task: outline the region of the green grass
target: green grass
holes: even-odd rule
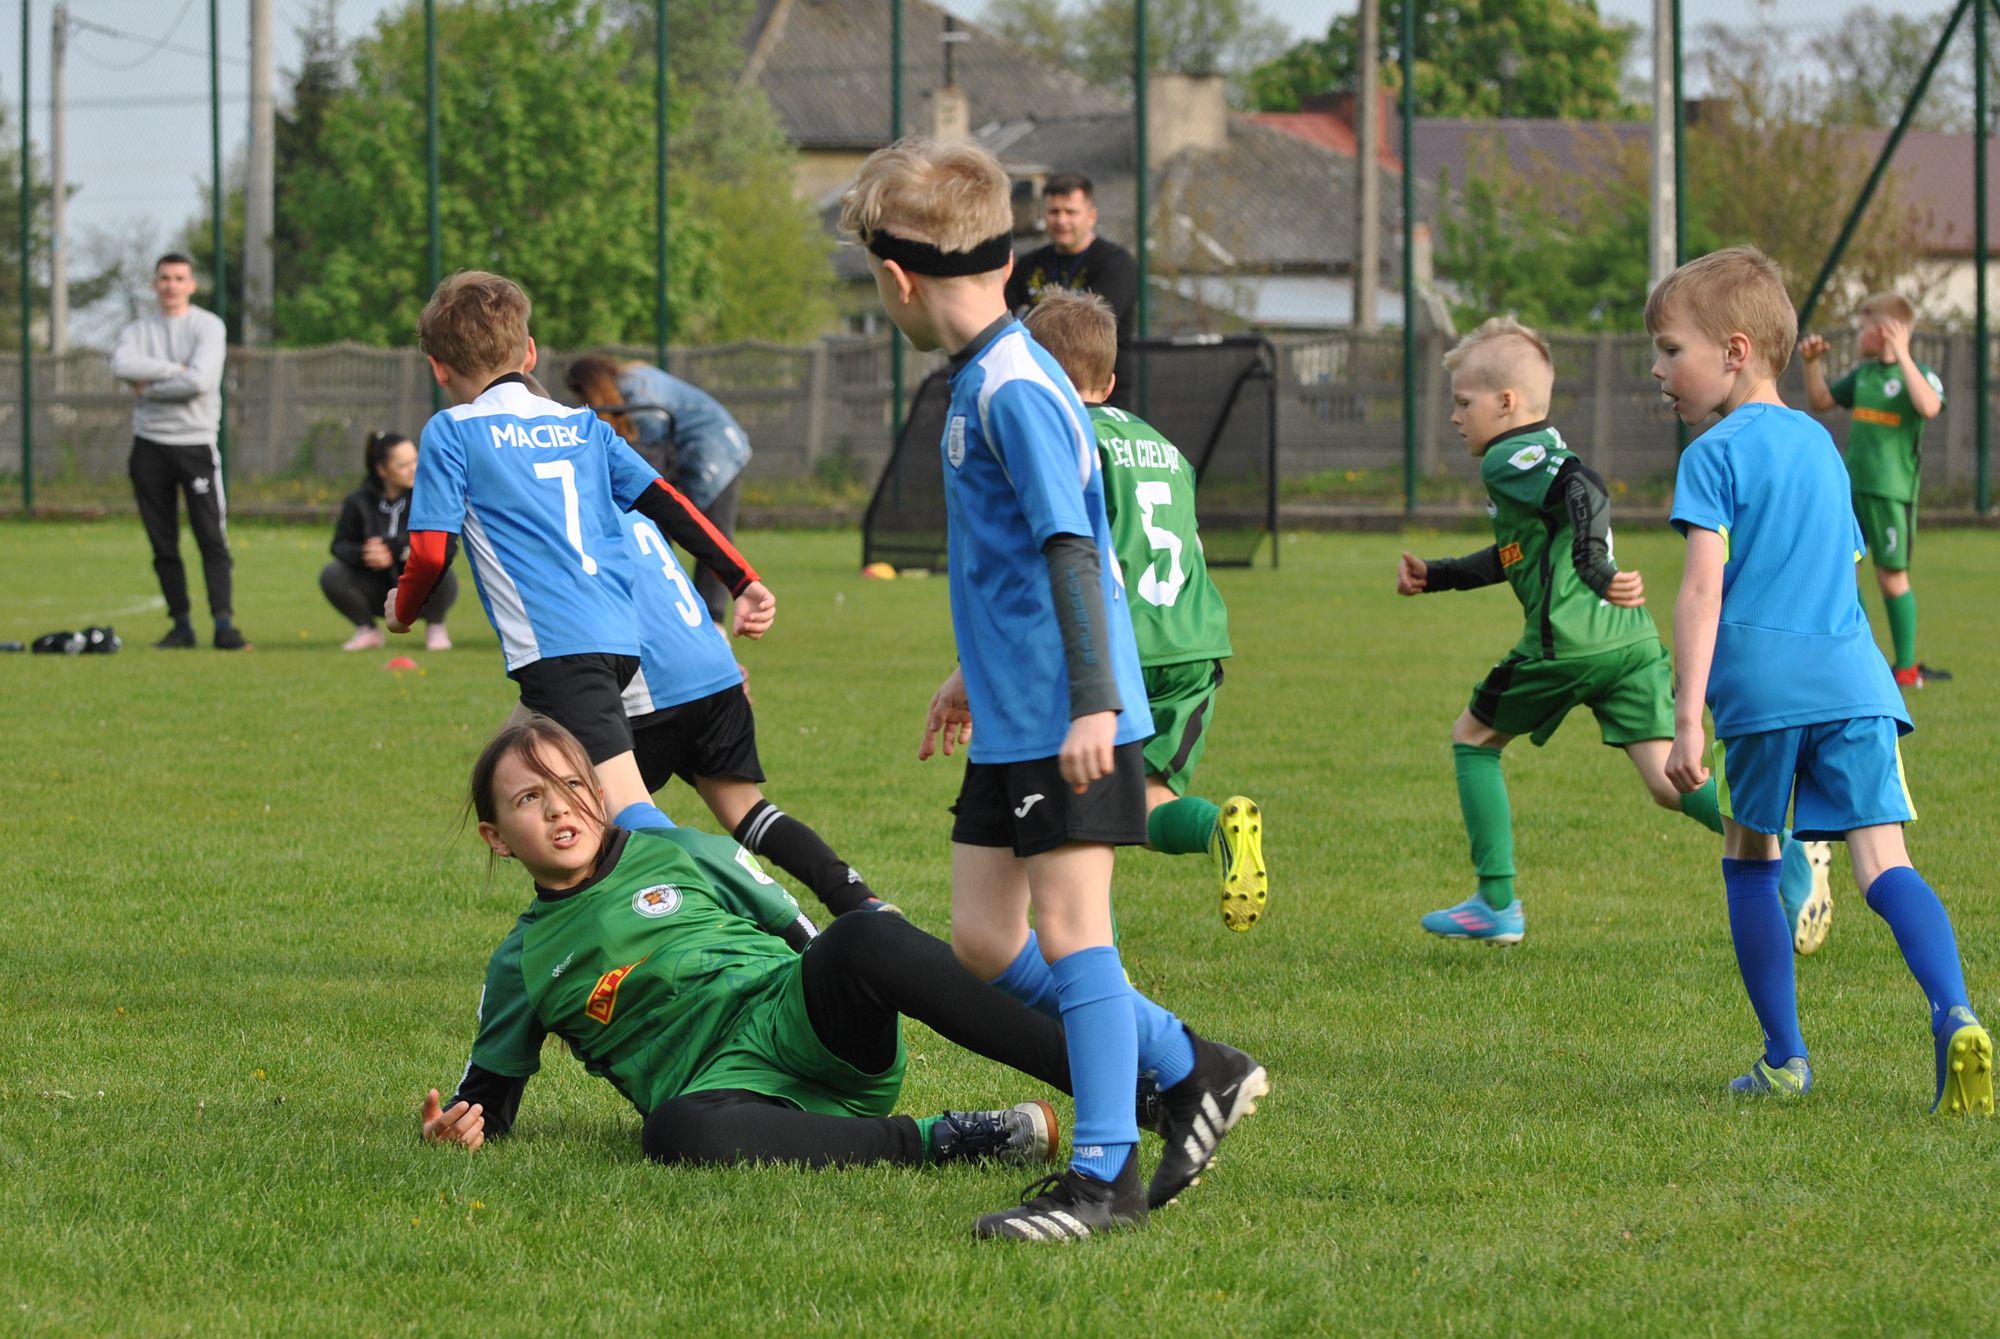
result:
[[[1543,751],[1518,743],[1508,759],[1530,939],[1514,951],[1442,943],[1416,931],[1420,913],[1463,896],[1469,877],[1446,749],[1450,720],[1519,627],[1504,591],[1397,600],[1394,536],[1287,536],[1280,568],[1220,573],[1237,650],[1199,782],[1214,797],[1242,789],[1266,807],[1274,887],[1271,914],[1247,937],[1222,931],[1204,863],[1134,851],[1119,862],[1127,966],[1142,987],[1270,1066],[1275,1090],[1205,1182],[1143,1232],[1063,1251],[972,1243],[969,1220],[1010,1202],[1024,1177],[1002,1171],[668,1172],[639,1157],[636,1112],[552,1048],[512,1138],[473,1155],[416,1143],[416,1102],[462,1067],[485,958],[525,901],[517,871],[493,873],[457,818],[468,763],[511,704],[492,638],[469,599],[454,624],[461,648],[399,676],[336,648],[347,631],[316,593],[325,535],[307,528],[236,527],[240,620],[258,643],[247,655],[151,653],[164,623],[137,524],[10,526],[0,569],[0,638],[111,620],[129,643],[115,658],[0,657],[8,859],[0,938],[0,1331],[11,1333],[713,1332],[720,1334],[1754,1333],[1967,1333],[1988,1322],[1996,1246],[1986,1215],[2000,1128],[1927,1119],[1931,1080],[1922,1002],[1885,931],[1838,870],[1832,940],[1799,974],[1819,1086],[1797,1107],[1731,1102],[1720,1089],[1757,1047],[1726,935],[1714,837],[1649,805],[1628,764],[1577,718]],[[959,765],[914,760],[923,707],[953,655],[943,580],[859,581],[852,534],[746,535],[781,601],[778,631],[747,647],[772,798],[815,825],[926,928],[947,926],[947,813]],[[1922,813],[1912,848],[1955,915],[1976,1000],[1995,1013],[2000,777],[1990,746],[2000,689],[1990,595],[2000,536],[1926,532],[1919,562],[1925,658],[1961,676],[1920,696],[1905,758]],[[906,1111],[1007,1104],[1036,1087],[911,1025]],[[1634,522],[1618,551],[1648,575],[1656,618],[1667,621],[1680,555],[1670,534]],[[1473,547],[1466,534],[1401,536],[1426,555]],[[713,826],[677,784],[665,807]]]

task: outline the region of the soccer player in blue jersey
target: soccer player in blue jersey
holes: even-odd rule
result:
[[[1069,1169],[1027,1189],[1024,1204],[977,1220],[976,1236],[1062,1242],[1137,1223],[1199,1178],[1224,1134],[1268,1088],[1265,1072],[1249,1055],[1199,1038],[1128,984],[1112,936],[1110,892],[1115,847],[1147,841],[1143,746],[1153,729],[1105,510],[1102,477],[1088,416],[1063,371],[1009,315],[1003,289],[1012,258],[1009,178],[993,156],[974,145],[908,139],[872,154],[843,198],[842,231],[863,243],[886,313],[917,348],[950,354],[952,392],[941,450],[947,507],[950,598],[960,663],[932,698],[918,757],[969,741],[969,761],[954,812],[952,938],[959,960],[1009,994],[1063,1020],[1074,1087],[1077,1122]],[[1138,1182],[1133,1084],[1144,1071],[1162,1088],[1164,1156],[1144,1192]]]
[[[646,790],[656,791],[677,775],[693,787],[721,824],[748,850],[765,857],[807,886],[832,913],[891,909],[810,826],[772,804],[760,789],[765,777],[757,751],[754,716],[738,664],[708,610],[656,524],[642,515],[623,518],[634,567],[632,594],[640,635],[640,667],[625,688],[624,701],[633,735],[636,759]]]
[[[1687,539],[1686,569],[1674,616],[1678,679],[1668,777],[1686,794],[1710,777],[1702,712],[1704,699],[1715,717],[1714,765],[1725,823],[1723,875],[1738,966],[1765,1039],[1763,1053],[1731,1087],[1738,1092],[1801,1097],[1813,1083],[1797,1012],[1790,937],[1779,902],[1779,834],[1790,810],[1796,837],[1846,841],[1857,886],[1889,928],[1929,1003],[1936,1072],[1933,1112],[1993,1114],[1992,1041],[1971,1008],[1951,921],[1940,901],[1909,861],[1902,825],[1915,817],[1897,739],[1913,727],[1888,666],[1875,647],[1853,578],[1863,548],[1845,468],[1830,437],[1815,420],[1782,404],[1775,386],[1796,342],[1796,319],[1778,266],[1753,248],[1735,246],[1679,267],[1652,292],[1644,315],[1658,352],[1652,373],[1685,423],[1721,420],[1689,446],[1678,467],[1672,523]]]
[[[425,426],[409,516],[410,555],[403,576],[384,609],[389,632],[407,632],[449,561],[455,537],[463,537],[483,605],[499,635],[508,675],[519,685],[522,705],[556,719],[582,740],[603,780],[616,822],[627,826],[666,824],[642,783],[620,694],[637,670],[640,647],[620,511],[637,510],[664,527],[721,577],[736,597],[737,634],[758,637],[770,626],[776,602],[738,552],[592,411],[560,405],[540,395],[527,383],[536,361],[526,294],[501,275],[466,270],[443,281],[420,315],[419,344],[452,405]]]

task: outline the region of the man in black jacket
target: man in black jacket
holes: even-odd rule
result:
[[[1136,259],[1120,245],[1096,235],[1098,216],[1091,180],[1081,173],[1052,173],[1044,187],[1044,217],[1050,244],[1018,256],[1006,287],[1007,306],[1017,315],[1023,315],[1052,291],[1096,292],[1110,303],[1117,321],[1118,350],[1114,370],[1116,382],[1107,403],[1116,408],[1132,408],[1129,396],[1137,391],[1138,381],[1130,347],[1135,335],[1135,310],[1140,286]]]

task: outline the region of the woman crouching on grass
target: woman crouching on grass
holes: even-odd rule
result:
[[[893,915],[844,915],[817,937],[795,902],[733,841],[680,827],[630,832],[607,827],[602,791],[583,747],[564,728],[543,716],[531,716],[500,731],[473,768],[470,802],[480,833],[497,857],[518,860],[534,881],[534,898],[490,960],[470,1062],[448,1105],[431,1089],[421,1109],[422,1138],[474,1148],[509,1131],[547,1034],[560,1035],[589,1072],[607,1078],[644,1116],[642,1149],[657,1162],[700,1164],[770,1161],[820,1167],[883,1162],[913,1164],[983,1158],[1022,1163],[1054,1159],[1060,1150],[1054,1111],[1046,1101],[924,1118],[890,1115],[906,1066],[898,1015],[909,1014],[952,1041],[1068,1093],[1067,1050],[1058,1024],[978,981],[957,963],[948,945]]]

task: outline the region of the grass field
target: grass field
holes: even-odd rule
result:
[[[326,539],[318,529],[236,528],[239,611],[253,654],[150,652],[164,624],[137,524],[9,526],[0,571],[0,638],[110,620],[129,643],[115,658],[0,657],[8,844],[0,944],[0,1333],[605,1333],[1234,1335],[1248,1333],[1962,1334],[1990,1324],[1997,1237],[1988,1221],[2000,1127],[1935,1121],[1922,998],[1840,866],[1832,940],[1799,974],[1819,1086],[1796,1107],[1730,1101],[1721,1089],[1758,1045],[1728,944],[1714,837],[1649,805],[1628,764],[1577,718],[1543,751],[1519,742],[1508,756],[1529,939],[1513,951],[1431,941],[1415,919],[1469,889],[1446,736],[1472,682],[1519,630],[1504,591],[1397,600],[1394,536],[1288,536],[1279,568],[1221,573],[1237,650],[1199,782],[1213,796],[1246,790],[1268,814],[1273,907],[1249,936],[1223,932],[1202,861],[1122,856],[1117,897],[1132,976],[1202,1030],[1256,1052],[1275,1089],[1205,1181],[1144,1231],[1063,1251],[971,1242],[970,1219],[1011,1202],[1025,1176],[1003,1171],[669,1172],[642,1161],[636,1112],[552,1048],[513,1137],[472,1155],[416,1142],[418,1097],[459,1074],[485,960],[527,898],[518,870],[493,872],[459,817],[466,768],[512,701],[491,636],[469,595],[454,624],[461,648],[399,676],[337,648],[347,631],[313,584]],[[924,703],[953,656],[943,581],[861,582],[851,534],[746,536],[781,601],[774,636],[747,646],[771,797],[816,826],[927,929],[946,928],[947,814],[959,763],[914,761]],[[1992,604],[2000,535],[1925,533],[1919,559],[1926,658],[1960,676],[1919,696],[1905,757],[1922,814],[1912,849],[1956,917],[1975,1002],[2000,1015],[2000,770],[1992,762],[2000,667]],[[1011,1104],[1036,1087],[911,1025],[905,1111]],[[1666,624],[1681,557],[1670,532],[1628,517],[1618,553],[1647,574],[1656,618]],[[1470,533],[1404,537],[1426,555],[1476,548]],[[713,826],[677,785],[668,812]]]

